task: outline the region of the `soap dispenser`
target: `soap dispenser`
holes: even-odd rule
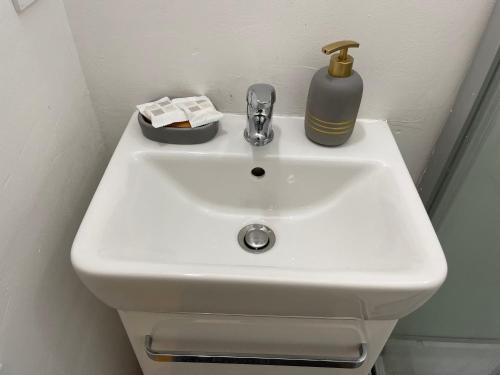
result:
[[[315,143],[326,146],[337,146],[346,142],[352,134],[360,105],[363,89],[363,82],[361,76],[352,69],[353,63],[353,57],[348,54],[348,48],[359,47],[359,42],[345,40],[329,44],[322,48],[322,52],[329,55],[337,51],[341,52],[331,55],[330,66],[319,69],[314,75],[311,82],[308,95],[305,117],[305,131],[308,138]]]

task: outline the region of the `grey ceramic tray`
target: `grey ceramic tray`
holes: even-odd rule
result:
[[[206,142],[212,139],[217,134],[219,123],[215,122],[204,125],[194,128],[170,128],[168,127],[154,128],[151,124],[150,120],[145,117],[140,113],[138,113],[138,121],[144,136],[151,140],[163,143],[178,144],[197,144]]]

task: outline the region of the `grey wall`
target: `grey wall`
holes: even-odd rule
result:
[[[69,260],[71,243],[107,160],[107,154],[78,59],[61,0],[40,0],[18,16],[10,0],[0,1],[0,166],[0,359],[2,375],[130,375],[139,373],[138,366],[116,312],[98,302],[76,277]]]

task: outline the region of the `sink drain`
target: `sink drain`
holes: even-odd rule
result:
[[[238,236],[238,241],[241,247],[245,250],[252,253],[262,253],[272,248],[275,242],[276,238],[274,232],[268,227],[264,225],[260,224],[251,224],[244,227],[239,231]]]

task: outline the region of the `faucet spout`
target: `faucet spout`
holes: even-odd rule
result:
[[[249,87],[247,93],[247,121],[248,125],[244,133],[244,138],[251,144],[255,146],[262,146],[272,141],[274,134],[272,127],[272,119],[273,105],[276,99],[276,95],[274,87],[268,84],[254,84]]]

